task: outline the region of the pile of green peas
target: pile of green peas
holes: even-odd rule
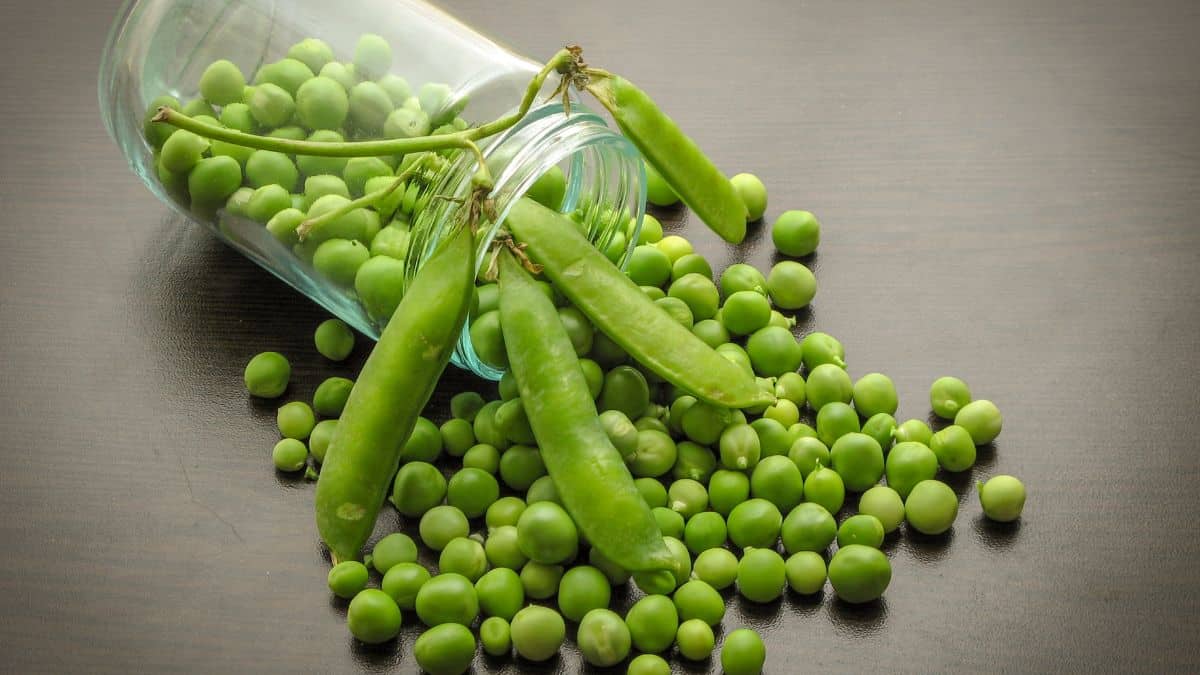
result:
[[[729,410],[715,407],[663,381],[628,355],[546,282],[578,357],[605,432],[625,460],[675,559],[672,568],[655,572],[624,571],[583,539],[548,475],[512,376],[501,378],[495,399],[467,391],[451,399],[451,417],[439,424],[422,416],[404,445],[389,501],[416,531],[391,533],[376,542],[366,562],[340,561],[326,578],[331,592],[347,601],[347,626],[357,640],[373,644],[394,640],[408,611],[427,628],[412,647],[417,664],[434,675],[466,672],[481,644],[485,653],[537,662],[554,658],[575,623],[575,642],[587,663],[606,668],[625,662],[631,675],[671,672],[664,652],[694,662],[713,657],[726,606],[721,592],[732,587],[746,602],[772,603],[786,592],[817,594],[828,585],[846,603],[872,603],[884,594],[893,574],[883,543],[901,528],[936,537],[953,527],[959,496],[937,476],[972,469],[978,446],[993,442],[1002,428],[1001,412],[988,400],[975,400],[962,380],[944,376],[930,386],[931,409],[953,423],[935,432],[917,418],[897,424],[898,397],[892,381],[881,372],[850,378],[841,341],[818,331],[797,340],[789,313],[808,307],[816,295],[816,279],[805,265],[785,259],[765,274],[746,263],[733,264],[718,275],[684,237],[666,233],[650,213],[636,233],[632,219],[604,251],[615,263],[637,236],[626,273],[657,305],[778,398],[763,409]],[[269,232],[336,283],[354,287],[371,317],[385,319],[400,300],[410,216],[423,205],[420,177],[377,207],[359,209],[335,221],[329,236],[297,240],[298,224],[388,183],[399,169],[421,160],[435,172],[445,158],[439,154],[370,160],[291,157],[208,142],[185,131],[147,126],[163,183],[184,189],[196,207],[217,206],[264,223]],[[350,62],[337,62],[326,44],[310,38],[294,45],[286,58],[263,67],[249,86],[235,64],[218,60],[200,78],[201,98],[181,109],[240,130],[318,140],[392,137],[466,128],[445,85],[424,85],[414,97],[405,80],[389,74],[391,51],[381,37],[365,35]],[[271,453],[277,470],[316,473],[354,382],[332,376],[306,401],[287,402],[276,412],[281,439]],[[480,278],[471,311],[471,337],[480,359],[501,370],[507,367],[495,284]],[[772,240],[785,257],[807,257],[819,246],[820,223],[807,211],[785,211],[772,226]],[[1019,518],[1026,498],[1023,484],[1013,476],[995,476],[977,489],[985,517],[1005,523]],[[727,673],[760,673],[767,653],[757,633],[741,628],[724,633],[718,658]],[[245,370],[246,388],[254,397],[277,398],[287,390],[291,369],[285,356],[269,351],[252,358]],[[320,325],[313,339],[319,352],[332,361],[345,360],[354,348],[354,333],[338,320]],[[741,173],[730,179],[753,221],[763,217],[768,197],[759,178]],[[566,180],[553,170],[535,184],[529,196],[556,208],[561,202]],[[659,175],[648,168],[648,199],[658,206],[679,201]],[[624,617],[612,610],[613,588],[630,583],[639,590]],[[418,563],[422,547],[437,554],[436,570]],[[181,107],[176,100],[158,99],[152,106]],[[845,508],[857,493],[857,512]]]

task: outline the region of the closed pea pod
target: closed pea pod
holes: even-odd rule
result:
[[[527,199],[521,199],[513,206],[506,222],[518,239],[528,245],[530,254],[545,267],[545,273],[572,303],[587,315],[593,324],[639,362],[669,382],[710,403],[729,408],[741,408],[773,403],[774,395],[761,390],[750,375],[717,354],[707,344],[654,305],[652,301],[583,237],[567,218]]]
[[[634,571],[666,568],[672,560],[646,502],[642,499],[625,464],[603,430],[573,348],[554,307],[510,254],[500,258],[500,305],[510,362],[519,384],[528,419],[539,439],[542,458],[566,506],[591,544],[623,568]]]
[[[318,530],[336,561],[355,559],[374,528],[376,516],[399,463],[401,448],[432,392],[459,337],[470,302],[473,279],[473,242],[470,230],[465,227],[432,256],[416,277],[398,308],[393,321],[389,321],[355,383],[326,454],[316,491],[315,502]]]

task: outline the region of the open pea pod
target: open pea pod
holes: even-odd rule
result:
[[[358,558],[361,548],[372,533],[378,513],[400,461],[400,452],[445,368],[462,330],[474,289],[474,242],[470,229],[465,226],[453,236],[422,266],[374,347],[352,389],[325,456],[315,494],[317,529],[336,562]]]
[[[622,133],[629,138],[687,206],[693,210],[702,221],[726,241],[737,244],[746,237],[747,209],[729,181],[703,152],[647,94],[624,78],[603,72],[592,72],[588,89],[612,115]]]
[[[514,203],[505,223],[517,240],[527,246],[527,251],[559,290],[603,332],[636,360],[669,382],[714,405],[730,408],[749,408],[774,404],[774,396],[760,387],[752,376],[719,354],[650,300],[643,291],[580,234],[575,224],[566,217],[527,198],[523,198]]]
[[[503,252],[500,259],[499,298],[502,328],[510,363],[530,425],[537,440],[543,461],[564,505],[591,544],[616,563],[629,571],[646,571],[670,568],[673,559],[646,501],[641,496],[624,461],[604,432],[573,346],[551,300],[513,257]]]

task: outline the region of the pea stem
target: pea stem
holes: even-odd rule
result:
[[[405,184],[416,172],[418,168],[415,164],[396,176],[395,180],[386,187],[366,194],[354,200],[350,201],[338,208],[315,217],[304,220],[296,229],[296,233],[300,241],[304,241],[313,229],[343,216],[357,209],[371,206]]]

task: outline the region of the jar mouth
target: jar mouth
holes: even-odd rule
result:
[[[563,169],[567,187],[557,211],[576,214],[575,221],[591,242],[603,251],[626,236],[623,252],[615,263],[624,268],[640,231],[645,201],[645,175],[639,152],[630,140],[610,129],[604,119],[579,103],[572,103],[569,116],[560,102],[550,102],[532,109],[518,124],[490,141],[482,152],[496,183],[491,195],[497,216],[494,222],[487,223],[477,236],[476,266],[477,276],[488,266],[492,245],[513,205],[553,166]],[[431,193],[439,196],[413,220],[407,278],[413,277],[454,225],[461,209],[455,200],[469,197],[476,162],[469,153],[459,153],[432,186]],[[451,361],[487,379],[498,380],[505,372],[481,359],[474,348],[467,323]]]

